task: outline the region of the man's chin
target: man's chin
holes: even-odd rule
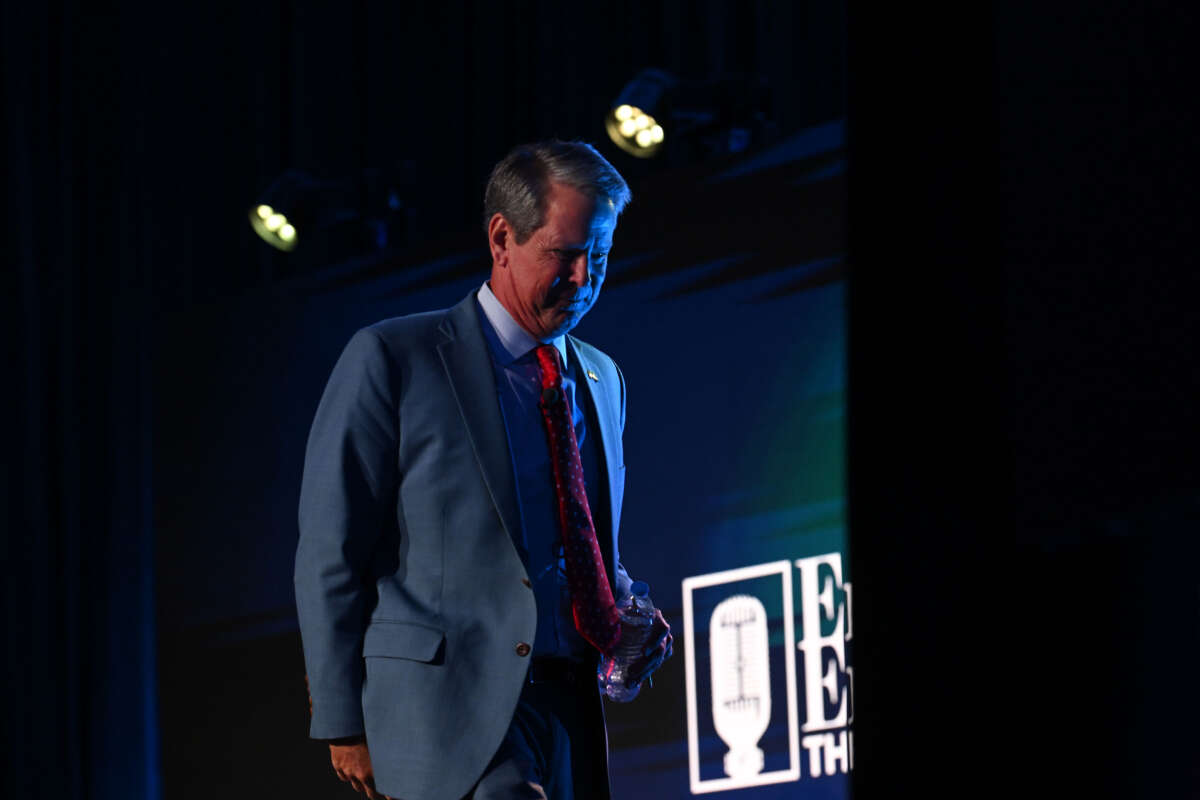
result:
[[[559,337],[571,331],[576,325],[582,316],[581,312],[562,309],[543,320],[543,334],[541,338],[547,340]]]

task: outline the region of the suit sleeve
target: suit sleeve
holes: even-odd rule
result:
[[[312,709],[310,737],[329,740],[363,733],[361,694],[363,675],[362,643],[368,610],[370,556],[385,525],[390,524],[397,484],[397,427],[392,360],[380,335],[366,328],[353,335],[334,367],[318,407],[307,444],[299,504],[299,540],[295,560],[294,585]]]

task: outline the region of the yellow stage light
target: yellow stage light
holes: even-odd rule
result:
[[[248,215],[250,223],[257,234],[267,243],[280,250],[289,251],[293,250],[297,244],[297,228],[289,221],[285,215],[278,212],[270,205],[261,204],[251,208]]]
[[[674,111],[674,95],[679,82],[674,76],[660,69],[649,68],[641,71],[623,87],[606,113],[605,122],[606,131],[612,142],[629,154],[641,158],[651,158],[664,148],[665,128],[673,124],[678,117]],[[673,136],[678,135],[678,129],[673,129]]]
[[[662,126],[657,123],[652,116],[635,106],[628,104],[620,104],[611,111],[606,120],[606,129],[613,142],[630,154],[645,158],[655,154],[664,140],[664,132]]]

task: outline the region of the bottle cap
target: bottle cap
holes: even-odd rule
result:
[[[630,590],[631,594],[638,597],[647,597],[649,589],[648,583],[641,581],[634,581],[631,585]]]

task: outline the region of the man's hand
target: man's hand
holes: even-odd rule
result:
[[[673,637],[670,631],[670,627],[663,616],[661,610],[655,609],[655,615],[653,625],[643,657],[630,666],[628,682],[632,684],[645,679],[661,665],[663,661],[671,656],[672,652]]]
[[[366,794],[370,800],[393,800],[375,790],[372,766],[365,737],[357,737],[353,739],[344,740],[340,743],[330,742],[331,761],[335,772],[342,781],[350,783],[356,791]]]

